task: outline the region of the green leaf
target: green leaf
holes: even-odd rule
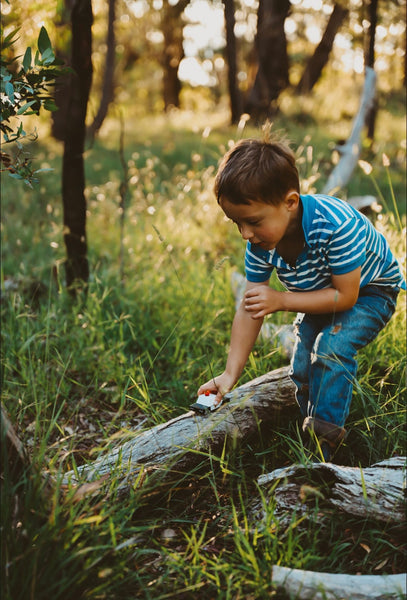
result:
[[[2,50],[3,50],[11,46],[15,42],[17,38],[16,37],[21,28],[19,27],[9,33],[2,41]]]
[[[29,102],[20,107],[17,112],[17,115],[23,114],[25,112],[34,104],[36,103],[35,99],[34,101]]]
[[[42,62],[44,65],[48,65],[53,63],[55,58],[55,55],[52,49],[53,48],[47,48],[42,55]]]
[[[25,71],[29,71],[31,67],[32,57],[31,47],[27,47],[23,60],[23,67]]]
[[[51,99],[46,99],[43,103],[43,105],[44,109],[49,111],[54,112],[58,110],[58,106],[55,104],[54,100],[50,98]]]
[[[50,49],[52,50],[52,45],[50,39],[46,30],[42,25],[38,38],[38,46],[39,52],[40,52],[42,56],[46,51]]]
[[[14,88],[13,84],[9,81],[8,80],[5,84],[5,92],[8,97],[13,104],[14,104],[15,101],[14,96]]]

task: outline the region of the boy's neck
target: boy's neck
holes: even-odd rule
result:
[[[300,202],[297,210],[293,216],[292,222],[284,237],[276,247],[276,249],[280,256],[284,259],[286,263],[294,266],[298,257],[300,254],[304,246],[305,238],[302,223],[302,203]]]

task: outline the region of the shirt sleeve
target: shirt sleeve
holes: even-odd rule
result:
[[[268,281],[274,268],[273,264],[270,264],[258,253],[252,250],[250,242],[248,242],[246,247],[245,260],[245,268],[246,278],[248,281],[258,283]]]
[[[366,256],[367,228],[362,220],[352,219],[348,219],[341,224],[332,234],[329,241],[327,251],[327,260],[332,273],[336,275],[345,274],[354,270],[365,262]]]

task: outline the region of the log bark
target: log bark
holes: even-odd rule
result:
[[[225,396],[226,403],[214,412],[202,416],[190,411],[176,418],[138,434],[89,464],[83,465],[77,468],[77,475],[73,470],[65,474],[64,484],[100,480],[113,473],[119,480],[119,487],[123,489],[132,485],[146,468],[160,469],[164,475],[172,470],[185,471],[202,460],[202,454],[219,451],[223,446],[226,438],[243,440],[256,432],[259,425],[271,425],[279,411],[295,407],[294,385],[289,377],[287,366],[268,373],[237,388]]]
[[[406,505],[404,496],[406,457],[394,457],[367,468],[349,467],[326,463],[302,465],[298,464],[263,475],[257,480],[260,486],[270,486],[273,490],[273,502],[275,502],[275,514],[281,523],[289,524],[294,508],[298,517],[302,516],[314,518],[314,499],[318,497],[319,508],[324,512],[335,509],[348,516],[373,520],[382,524],[389,523],[405,527]],[[254,502],[251,510],[261,517],[260,502]],[[318,510],[318,518],[323,518],[323,513]]]
[[[352,598],[352,600],[399,600],[406,595],[406,574],[388,575],[358,575],[319,573],[277,566],[272,567],[272,583],[276,588],[283,589],[290,597],[301,598],[301,600],[335,600]]]
[[[373,105],[375,96],[376,86],[376,75],[373,69],[367,67],[366,72],[364,88],[359,109],[353,123],[352,131],[349,138],[345,144],[337,150],[342,154],[341,158],[329,177],[327,182],[322,192],[324,194],[330,194],[344,187],[348,182],[358,161],[361,150],[361,134],[366,121],[366,117]]]

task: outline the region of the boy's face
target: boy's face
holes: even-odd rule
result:
[[[232,203],[226,198],[221,197],[219,203],[226,216],[232,220],[237,226],[243,239],[265,250],[272,250],[288,235],[294,234],[298,226],[299,202],[299,195],[295,192],[289,192],[283,201],[278,205],[267,204],[261,201],[252,201],[248,204],[241,204],[237,205]]]

